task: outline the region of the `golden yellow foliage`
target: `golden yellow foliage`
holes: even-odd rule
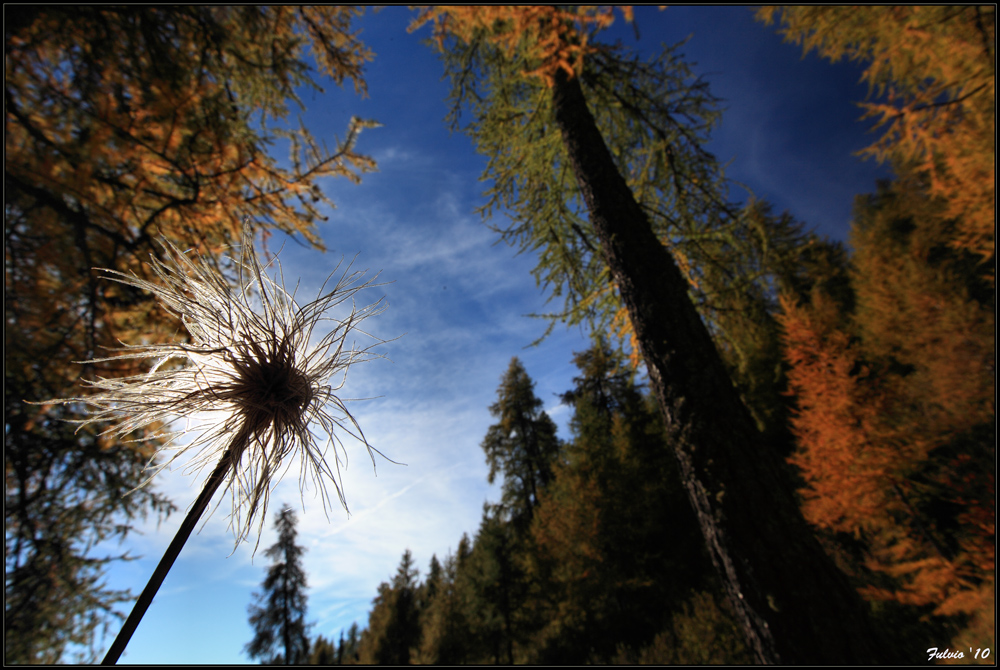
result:
[[[217,249],[219,244],[236,239],[244,213],[286,232],[303,234],[313,245],[322,246],[311,225],[320,214],[313,203],[326,200],[315,181],[328,175],[352,178],[375,167],[370,159],[353,152],[353,139],[366,123],[354,121],[338,153],[324,156],[305,131],[258,134],[248,126],[252,115],[280,118],[287,114],[286,100],[305,79],[294,58],[308,43],[322,71],[339,83],[348,76],[362,92],[361,66],[371,56],[347,30],[355,10],[345,7],[252,9],[221,7],[180,10],[153,9],[136,12],[107,8],[79,12],[41,11],[10,35],[4,64],[7,90],[5,146],[8,176],[42,205],[79,211],[94,226],[123,235],[122,243],[140,244],[150,237],[152,226],[180,244]],[[269,136],[284,136],[293,144],[293,170],[282,169],[263,148]],[[110,44],[128,55],[123,59],[109,52]],[[300,27],[311,35],[309,43],[300,34]]]
[[[891,160],[899,169],[925,171],[930,177],[930,191],[947,203],[946,215],[961,221],[961,231],[952,244],[970,250],[988,260],[995,254],[995,6],[938,6],[852,6],[766,7],[758,11],[758,17],[769,24],[780,15],[785,39],[802,44],[805,52],[814,49],[834,62],[845,56],[866,63],[863,79],[874,93],[885,96],[885,101],[864,103],[865,117],[875,117],[885,130],[879,139],[861,153],[883,160]]]

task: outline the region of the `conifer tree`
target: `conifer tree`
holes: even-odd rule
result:
[[[444,578],[443,569],[439,560],[437,559],[436,554],[432,554],[431,560],[428,568],[427,579],[421,584],[419,601],[421,610],[425,609],[436,597],[441,587],[442,581]]]
[[[160,342],[183,329],[148,296],[121,284],[99,281],[95,268],[108,268],[152,280],[149,255],[163,259],[163,249],[152,242],[160,234],[178,247],[212,254],[238,240],[244,216],[250,215],[266,229],[298,234],[321,249],[314,225],[324,198],[318,180],[336,175],[356,180],[375,164],[354,150],[359,131],[372,124],[355,119],[333,152],[327,152],[302,128],[276,129],[301,85],[318,88],[322,76],[339,84],[351,79],[359,93],[365,90],[361,67],[372,56],[349,29],[357,9],[345,7],[49,6],[35,4],[5,7],[5,466],[5,660],[12,663],[58,662],[67,644],[89,645],[95,632],[131,594],[105,589],[101,575],[116,555],[90,556],[90,549],[106,539],[125,537],[137,518],[170,512],[170,502],[149,487],[124,496],[144,480],[142,471],[157,444],[155,425],[122,446],[86,427],[75,433],[60,420],[74,418],[65,407],[28,405],[23,402],[79,395],[80,378],[129,376],[149,371],[144,363],[75,365],[123,342]],[[267,146],[281,136],[291,141],[289,168],[279,165]]]
[[[441,569],[434,595],[426,609],[421,612],[421,638],[419,651],[414,660],[420,664],[439,665],[454,665],[467,663],[469,643],[468,627],[458,582],[459,556],[448,555]],[[429,575],[427,582],[432,582]]]
[[[510,188],[497,204],[508,205],[531,247],[570,259],[581,259],[580,248],[588,248],[598,271],[586,275],[581,264],[561,284],[585,305],[600,295],[572,282],[574,275],[597,279],[621,301],[654,390],[667,434],[714,566],[756,662],[872,663],[880,653],[860,599],[820,546],[802,516],[777,451],[765,443],[740,397],[688,291],[694,278],[684,257],[667,247],[652,224],[645,195],[627,181],[627,160],[638,148],[613,154],[591,109],[604,111],[590,91],[629,83],[642,66],[609,47],[595,44],[595,32],[610,22],[610,13],[592,8],[492,8],[486,12],[455,8],[430,9],[422,19],[436,18],[436,35],[453,81],[456,100],[471,102],[475,116],[470,129],[476,139],[490,138],[488,176]],[[677,132],[666,136],[642,112],[656,110],[652,96],[633,109],[618,101],[627,124],[644,129],[638,147],[675,182],[689,184],[668,202],[719,203],[698,172],[683,171],[677,150],[690,147],[697,166],[703,125],[679,123],[677,116],[659,108]],[[548,209],[530,206],[519,187],[576,181],[577,191],[558,190]],[[587,212],[593,236],[578,233],[568,216],[566,226],[553,225],[552,208]],[[680,76],[677,87],[658,90],[659,97],[698,101],[700,94]],[[586,64],[603,60],[615,66],[591,70],[591,84]],[[519,132],[533,123],[542,128],[541,135]],[[534,173],[560,176],[535,182]],[[512,123],[525,124],[514,133]]]
[[[308,660],[308,665],[321,665],[325,666],[337,664],[337,654],[335,645],[320,634],[309,646],[310,650]]]
[[[469,663],[511,664],[525,660],[521,656],[524,634],[519,612],[527,596],[527,591],[518,556],[523,552],[523,543],[515,524],[508,519],[502,507],[485,504],[481,523],[468,558],[463,567],[467,600],[466,618],[473,644]]]
[[[560,450],[554,423],[542,409],[543,402],[534,395],[534,384],[518,359],[514,357],[502,379],[498,392],[498,401],[489,407],[491,413],[499,422],[491,425],[482,444],[489,467],[488,481],[492,484],[499,473],[503,478],[500,508],[507,518],[516,520],[521,525],[530,521],[539,496],[551,479],[551,467]]]
[[[529,579],[538,583],[539,630],[533,641],[536,662],[608,662],[620,646],[635,649],[647,644],[663,627],[671,610],[679,608],[691,589],[705,588],[710,572],[699,531],[676,472],[676,463],[664,447],[662,425],[654,404],[642,397],[632,378],[634,373],[610,348],[607,342],[600,339],[592,348],[573,356],[581,374],[574,379],[575,388],[562,397],[575,408],[570,425],[574,439],[566,445],[566,459],[555,468],[554,481],[544,495],[532,528],[535,554],[528,559],[534,570]]]
[[[883,578],[867,576],[867,596],[931,608],[936,615],[977,614],[993,610],[995,557],[995,484],[992,472],[995,454],[995,300],[989,279],[972,253],[952,244],[961,227],[945,215],[946,207],[929,194],[925,177],[914,176],[880,185],[877,193],[857,199],[851,239],[856,251],[850,273],[855,307],[850,313],[819,291],[801,304],[787,300],[784,321],[791,385],[800,406],[793,423],[800,444],[793,460],[805,477],[804,512],[820,528],[863,538],[865,566]]]
[[[351,622],[346,639],[342,630],[337,648],[337,664],[355,664],[361,661],[358,652],[360,644],[361,636],[357,622]]]
[[[418,569],[414,566],[411,552],[407,549],[404,553],[396,574],[390,583],[383,582],[379,587],[379,592],[373,603],[373,607],[369,615],[369,624],[362,634],[358,651],[360,662],[364,664],[374,664],[405,665],[410,663],[411,654],[420,641],[420,612],[418,608]]]
[[[262,592],[253,594],[258,604],[249,605],[250,623],[255,633],[253,640],[243,648],[250,658],[259,659],[266,664],[278,664],[293,665],[307,663],[309,644],[305,620],[307,605],[307,578],[301,564],[301,555],[305,550],[294,542],[297,534],[295,527],[297,520],[293,509],[286,505],[275,517],[275,525],[279,535],[278,541],[264,552],[273,562],[262,585]]]

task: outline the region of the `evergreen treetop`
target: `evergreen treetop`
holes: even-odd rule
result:
[[[306,594],[307,578],[301,563],[301,557],[305,550],[296,544],[296,515],[292,508],[285,506],[275,517],[275,525],[279,535],[278,541],[264,552],[273,562],[262,585],[262,592],[253,594],[258,604],[249,605],[250,623],[255,632],[253,640],[245,646],[244,650],[251,658],[260,659],[263,663],[293,665],[307,662],[309,650],[308,629],[305,619],[308,599]]]
[[[501,512],[525,522],[530,519],[540,494],[550,481],[552,463],[557,458],[560,447],[555,424],[542,409],[543,402],[534,395],[534,384],[518,359],[514,357],[501,381],[497,402],[490,406],[490,413],[499,420],[490,427],[482,444],[489,467],[488,482],[493,483],[498,475],[503,475]]]

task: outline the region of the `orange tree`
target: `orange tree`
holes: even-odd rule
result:
[[[683,259],[669,249],[654,229],[645,195],[631,178],[629,156],[642,155],[665,178],[659,191],[673,198],[670,212],[696,220],[703,209],[722,210],[709,181],[714,175],[700,144],[705,132],[697,102],[705,96],[678,76],[676,85],[629,107],[624,96],[617,100],[619,118],[636,130],[632,146],[606,142],[615,130],[597,121],[607,108],[598,106],[599,92],[678,65],[663,60],[648,68],[593,40],[596,31],[611,20],[610,10],[506,7],[483,12],[451,7],[425,11],[422,21],[432,20],[453,82],[456,101],[470,105],[475,115],[468,130],[491,158],[485,175],[510,188],[493,202],[506,206],[519,226],[522,246],[538,250],[542,261],[561,255],[566,261],[566,279],[559,284],[579,302],[593,298],[595,277],[610,285],[630,321],[687,492],[711,558],[754,658],[759,662],[814,663],[871,663],[880,653],[859,597],[826,555],[800,513],[776,449],[763,438],[731,380],[710,333],[689,294],[690,276],[685,276]],[[694,115],[655,105],[665,99]],[[691,167],[707,167],[701,175]]]
[[[98,279],[94,267],[112,268],[148,278],[147,259],[163,252],[152,240],[161,235],[179,247],[213,254],[238,238],[240,221],[248,214],[268,229],[303,235],[310,244],[322,247],[314,226],[325,198],[317,180],[340,175],[355,180],[375,165],[353,149],[358,133],[372,123],[354,119],[333,154],[319,147],[304,128],[280,127],[298,87],[320,87],[306,56],[309,51],[321,74],[365,93],[362,66],[371,55],[349,30],[356,10],[340,7],[51,7],[24,5],[5,9],[5,623],[7,662],[57,662],[68,643],[87,644],[97,626],[127,594],[100,587],[101,567],[115,557],[91,558],[88,549],[105,538],[124,535],[137,514],[169,512],[170,502],[147,489],[122,497],[142,481],[142,468],[155,444],[155,434],[135,435],[136,444],[118,445],[88,429],[74,433],[58,420],[68,417],[64,408],[27,405],[21,401],[78,395],[77,382],[84,375],[118,376],[143,372],[119,362],[82,369],[72,362],[95,358],[118,341],[158,341],[174,336],[179,325],[139,291]],[[281,167],[267,150],[275,138],[290,144],[290,168]]]
[[[792,460],[800,469],[806,484],[802,492],[806,519],[823,529],[856,537],[863,547],[863,590],[869,598],[894,601],[942,616],[992,613],[995,576],[995,301],[990,280],[971,252],[956,250],[952,243],[961,226],[944,215],[944,203],[930,196],[926,178],[913,178],[881,184],[877,193],[857,200],[851,238],[855,253],[849,273],[853,308],[817,289],[800,302],[786,298],[783,320],[791,390],[799,403],[793,423],[798,445]]]

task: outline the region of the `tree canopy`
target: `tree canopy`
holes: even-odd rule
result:
[[[622,47],[599,42],[595,34],[614,20],[610,11],[587,7],[574,11],[546,7],[522,11],[469,12],[461,8],[443,8],[423,15],[410,29],[432,20],[447,75],[452,82],[448,122],[468,132],[479,151],[491,158],[481,178],[492,183],[480,211],[486,219],[502,208],[509,223],[494,228],[505,242],[539,254],[533,273],[537,282],[552,291],[550,299],[563,299],[562,309],[546,316],[574,325],[583,323],[602,333],[619,336],[632,345],[633,363],[638,366],[639,354],[630,320],[614,287],[553,114],[550,86],[557,71],[576,73],[618,169],[651,221],[656,236],[671,249],[707,319],[713,306],[726,308],[719,300],[759,279],[760,237],[729,201],[722,167],[703,146],[720,115],[719,103],[680,55],[680,45],[665,46],[659,55],[646,61]],[[734,260],[744,272],[732,270]],[[473,119],[463,126],[463,114]]]
[[[932,608],[939,615],[978,613],[990,597],[995,560],[995,486],[991,469],[995,458],[995,301],[990,283],[972,254],[950,245],[956,225],[943,215],[944,205],[930,194],[925,178],[881,183],[877,192],[857,199],[851,237],[855,252],[849,274],[854,308],[849,311],[821,291],[802,303],[786,300],[783,320],[791,386],[799,405],[792,422],[799,444],[792,459],[804,475],[803,508],[808,520],[822,528],[864,538],[867,568],[890,577],[888,583],[867,583],[869,596]]]
[[[720,103],[681,55],[682,44],[666,46],[654,57],[645,60],[623,47],[598,41],[596,32],[611,23],[612,13],[594,8],[565,11],[550,7],[521,11],[468,12],[457,7],[424,14],[417,22],[435,20],[435,39],[452,84],[448,122],[470,135],[479,151],[490,158],[481,178],[491,185],[480,213],[505,242],[538,255],[533,274],[538,284],[550,290],[549,301],[563,301],[560,309],[548,314],[549,332],[557,321],[587,326],[595,336],[605,337],[629,350],[632,366],[638,368],[642,357],[633,325],[613,279],[588,212],[555,116],[549,80],[571,64],[617,169],[647,217],[657,239],[668,250],[685,278],[689,294],[759,425],[774,443],[788,441],[781,433],[780,343],[774,316],[779,310],[775,286],[800,271],[804,256],[826,245],[788,215],[772,215],[768,203],[751,199],[745,207],[733,203],[723,168],[705,146],[721,117]],[[562,37],[538,35],[549,25],[563,26]],[[502,224],[492,214],[503,210]],[[560,58],[557,43],[566,51]]]
[[[882,100],[863,103],[866,117],[876,117],[885,131],[863,154],[891,161],[899,168],[926,172],[929,177],[928,194],[944,199],[947,215],[958,222],[958,233],[952,243],[980,255],[985,263],[995,255],[995,20],[995,6],[773,7],[758,9],[758,18],[769,24],[778,19],[785,39],[802,45],[805,53],[814,50],[833,61],[846,57],[865,64],[863,79]]]

